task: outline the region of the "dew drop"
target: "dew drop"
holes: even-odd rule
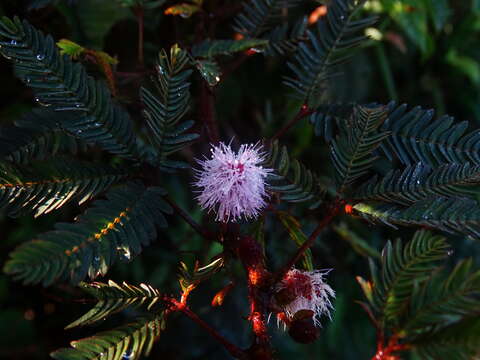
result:
[[[447,253],[448,256],[452,256],[454,252],[453,250],[449,250]]]
[[[45,59],[45,55],[41,54],[37,54],[36,58],[38,59],[36,60],[43,61]]]
[[[78,134],[80,134],[84,131],[80,130],[77,130],[76,133]]]
[[[125,360],[134,358],[135,353],[130,351],[125,352],[122,356],[122,359],[126,359]]]
[[[26,84],[31,83],[31,78],[28,78],[28,77],[24,79],[25,83],[28,83]]]
[[[13,45],[17,45],[17,41],[15,40],[11,40],[10,44]]]

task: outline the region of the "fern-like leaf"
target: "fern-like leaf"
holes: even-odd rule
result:
[[[429,360],[445,359],[452,360],[470,360],[475,359],[475,355],[479,355],[480,333],[480,317],[475,317],[469,318],[449,326],[439,331],[430,332],[423,336],[413,342],[414,351],[418,355],[420,359]]]
[[[480,313],[480,270],[474,271],[472,259],[459,262],[447,278],[443,273],[436,274],[424,286],[416,288],[412,295],[415,300],[411,302],[410,306],[409,315],[402,327],[406,333],[411,336],[416,337],[419,331],[430,336],[432,329],[438,329],[454,323],[467,317],[478,316]]]
[[[359,215],[372,222],[380,222],[388,225],[392,225],[396,224],[406,226],[425,226],[445,231],[451,233],[463,234],[476,238],[480,237],[480,209],[478,203],[474,200],[466,198],[449,198],[437,196],[419,201],[407,208],[395,205],[375,202],[364,202],[356,204],[353,208]]]
[[[101,332],[93,336],[70,342],[73,348],[62,348],[50,354],[55,360],[92,360],[103,359],[116,360],[129,359],[134,360],[138,359],[143,355],[148,356],[151,351],[153,344],[158,338],[165,327],[165,322],[162,313],[161,315],[138,319],[134,322],[117,328],[112,330]]]
[[[32,160],[43,160],[57,154],[75,154],[86,149],[85,143],[59,129],[57,125],[66,115],[50,110],[37,108],[23,116],[21,120],[15,122],[14,126],[7,126],[0,128],[0,158],[11,162],[25,164]]]
[[[165,167],[169,167],[169,163],[166,158],[169,154],[173,153],[181,149],[199,136],[196,134],[183,134],[193,125],[193,121],[179,123],[189,109],[190,94],[189,89],[190,84],[187,80],[190,76],[193,70],[185,68],[189,61],[187,53],[176,46],[172,46],[170,53],[170,58],[164,50],[160,51],[159,62],[157,68],[158,74],[157,89],[160,96],[157,97],[151,92],[145,88],[141,88],[141,94],[145,107],[144,114],[151,133],[151,140],[155,147],[160,163]]]
[[[356,34],[374,23],[376,19],[372,17],[354,21],[355,13],[363,6],[364,0],[332,0],[328,6],[327,16],[319,20],[315,32],[307,31],[308,42],[302,42],[299,46],[298,51],[293,62],[287,63],[295,76],[285,78],[284,83],[295,91],[297,96],[305,104],[311,105],[316,103],[316,98],[322,91],[326,80],[331,77],[336,66],[350,58],[352,49],[360,46],[368,37]],[[346,49],[350,49],[346,55]]]
[[[78,326],[85,326],[102,320],[129,307],[137,308],[144,305],[150,311],[157,303],[161,301],[161,293],[156,289],[149,285],[141,283],[139,287],[125,283],[120,285],[109,279],[108,283],[95,282],[91,283],[81,283],[82,288],[91,295],[95,297],[98,301],[92,309],[77,320],[68,325],[66,329],[72,328]]]
[[[286,146],[281,146],[278,141],[274,141],[271,145],[266,158],[262,166],[274,169],[274,173],[270,174],[267,180],[269,191],[277,192],[282,195],[281,199],[290,202],[302,202],[312,200],[317,205],[322,201],[324,190],[317,176],[295,159],[291,160]]]
[[[193,46],[192,51],[192,55],[195,57],[209,58],[221,55],[231,55],[235,53],[247,50],[251,48],[260,48],[264,47],[268,44],[268,40],[258,39],[244,39],[240,40],[206,40],[198,44]]]
[[[0,209],[4,210],[9,216],[16,217],[32,211],[35,216],[43,215],[59,208],[74,199],[80,204],[94,197],[107,189],[114,183],[125,177],[125,173],[104,165],[86,163],[65,158],[60,158],[33,162],[28,165],[18,165],[7,162],[0,162]]]
[[[412,292],[414,283],[422,282],[428,278],[433,270],[437,267],[436,262],[447,257],[449,247],[444,238],[440,236],[436,236],[427,231],[421,230],[416,232],[412,240],[405,245],[399,240],[393,244],[389,241],[382,251],[382,266],[380,276],[381,280],[375,283],[373,295],[373,304],[376,310],[387,321],[397,321],[398,317],[407,309],[407,305]]]
[[[163,213],[171,213],[171,208],[162,198],[165,194],[164,190],[154,187],[148,188],[136,183],[132,183],[108,191],[106,200],[98,200],[81,216],[77,218],[75,223],[57,223],[54,230],[40,235],[34,240],[22,245],[12,253],[4,268],[7,273],[13,275],[15,279],[31,284],[42,282],[45,287],[56,281],[68,279],[75,284],[83,280],[88,276],[92,279],[99,275],[103,275],[108,271],[109,267],[119,260],[129,260],[141,252],[142,248],[146,246],[157,237],[157,228],[167,226]]]
[[[386,115],[384,107],[376,108],[358,107],[354,111],[349,122],[344,126],[343,131],[337,139],[331,142],[331,156],[336,172],[337,188],[339,193],[343,193],[357,180],[366,174],[372,165],[376,158],[372,153],[389,134],[388,132],[381,132],[377,130],[384,120]]]
[[[476,193],[472,186],[480,184],[480,166],[472,166],[468,163],[462,165],[458,164],[446,164],[432,171],[422,163],[419,163],[414,166],[407,167],[404,171],[394,170],[390,171],[385,177],[380,180],[376,177],[359,188],[354,197],[362,201],[369,200],[374,200],[397,203],[404,205],[410,205],[418,201],[434,195],[448,196],[464,196]]]
[[[297,50],[299,44],[303,41],[307,40],[306,34],[308,22],[307,16],[296,22],[291,28],[288,23],[285,23],[276,27],[266,34],[264,38],[268,39],[268,44],[265,50],[265,55],[274,57],[277,56],[284,56],[292,53]]]
[[[245,3],[243,11],[235,18],[234,30],[242,34],[248,38],[256,38],[266,31],[272,28],[280,22],[283,16],[282,11],[296,6],[303,0],[252,0]]]
[[[77,137],[89,142],[98,144],[104,149],[112,153],[129,158],[133,158],[137,156],[136,142],[131,120],[127,112],[113,102],[109,91],[103,82],[97,81],[87,75],[84,67],[80,63],[75,63],[66,55],[61,56],[52,36],[45,36],[26,21],[21,22],[18,18],[10,19],[3,17],[0,21],[0,51],[4,56],[15,60],[15,72],[18,77],[34,90],[37,102],[46,106],[51,106],[55,111],[70,112],[75,112],[75,116],[69,116],[59,125]]]
[[[390,112],[382,127],[382,131],[389,131],[392,135],[382,146],[382,150],[391,161],[395,156],[405,165],[410,166],[421,162],[434,168],[445,163],[456,163],[460,164],[468,162],[475,165],[480,165],[480,129],[466,134],[468,125],[466,121],[455,123],[453,117],[446,115],[435,120],[433,110],[415,107],[409,111],[406,104],[396,107],[390,103]]]

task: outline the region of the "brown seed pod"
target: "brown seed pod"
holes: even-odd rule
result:
[[[313,312],[309,310],[301,310],[295,314],[290,324],[288,332],[291,338],[297,342],[304,344],[308,344],[313,342],[318,339],[320,334],[319,330],[315,325],[313,319]]]

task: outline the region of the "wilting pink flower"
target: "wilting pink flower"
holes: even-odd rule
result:
[[[313,320],[316,327],[320,326],[320,319],[321,315],[326,314],[331,320],[330,312],[333,308],[330,298],[335,296],[335,292],[329,285],[324,282],[324,277],[330,270],[303,271],[296,269],[291,269],[278,284],[276,288],[278,301],[282,302],[279,305],[284,312],[287,321],[292,320],[296,313],[303,310],[311,311],[313,315]]]
[[[217,146],[211,146],[212,158],[198,161],[201,166],[201,170],[196,170],[196,178],[195,185],[201,189],[200,194],[197,199],[203,209],[216,211],[216,220],[225,222],[239,220],[242,216],[247,219],[257,217],[260,211],[266,204],[267,194],[265,188],[265,179],[272,170],[264,168],[260,165],[264,159],[264,154],[260,150],[260,146],[251,144],[242,145],[236,154],[230,146],[221,143]]]

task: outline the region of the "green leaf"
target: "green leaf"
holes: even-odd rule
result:
[[[192,72],[192,69],[185,69],[189,61],[187,53],[175,45],[170,49],[170,57],[163,49],[159,55],[159,60],[157,68],[157,80],[156,82],[158,97],[145,88],[141,88],[141,93],[142,99],[145,105],[144,115],[150,130],[150,139],[155,148],[159,162],[165,168],[170,168],[166,162],[167,156],[182,149],[198,137],[198,134],[183,134],[193,125],[193,121],[188,121],[183,123],[179,123],[189,110],[190,96],[189,88],[190,84],[188,80]]]
[[[89,325],[99,321],[105,320],[106,318],[127,308],[137,308],[144,305],[147,310],[151,310],[156,304],[162,301],[162,295],[158,290],[149,285],[143,283],[138,286],[130,285],[124,282],[120,285],[109,279],[108,283],[95,282],[91,283],[80,283],[81,287],[88,293],[96,298],[98,301],[92,309],[75,321],[68,325],[65,329],[69,329],[75,327]]]
[[[268,40],[259,39],[255,39],[249,38],[250,39],[234,40],[205,40],[202,42],[193,46],[192,51],[192,55],[195,57],[205,58],[209,58],[221,55],[230,55],[239,52],[247,50],[251,48],[263,48],[268,44]]]
[[[440,236],[434,235],[427,231],[421,230],[416,232],[411,241],[404,245],[399,239],[393,244],[389,241],[382,251],[381,272],[381,278],[374,281],[372,299],[372,303],[376,312],[380,314],[382,320],[388,323],[397,324],[401,315],[407,311],[409,302],[412,295],[414,284],[426,281],[434,270],[437,269],[437,262],[446,258],[448,254],[449,247],[444,238]]]
[[[480,270],[474,270],[473,261],[470,259],[459,262],[447,277],[444,272],[437,273],[431,278],[429,282],[420,287],[416,288],[412,295],[415,300],[411,304],[408,317],[402,325],[403,331],[409,336],[420,340],[424,339],[426,335],[432,336],[432,328],[437,328],[437,330],[455,323],[467,317],[478,316],[480,309],[480,305],[478,301],[480,294]]]
[[[409,110],[406,104],[396,106],[393,102],[387,105],[389,114],[380,130],[391,132],[390,137],[383,143],[381,149],[390,161],[396,158],[406,165],[413,165],[420,162],[433,168],[449,163],[455,163],[460,164],[468,162],[475,165],[480,165],[480,129],[467,133],[468,123],[466,121],[455,123],[453,118],[447,115],[434,120],[434,110],[415,107]]]
[[[466,198],[449,198],[437,196],[416,202],[408,208],[387,204],[375,202],[369,202],[359,203],[353,206],[356,213],[368,220],[376,223],[380,222],[391,226],[394,224],[405,226],[426,226],[451,233],[463,234],[476,238],[480,237],[480,209],[478,203],[474,200]]]
[[[27,22],[21,22],[17,17],[12,21],[4,17],[0,19],[0,53],[9,58],[15,59],[15,74],[27,85],[33,89],[38,103],[47,106],[58,112],[67,112],[72,116],[67,116],[59,125],[73,135],[90,143],[96,143],[106,150],[114,154],[133,159],[138,158],[135,133],[128,113],[113,102],[109,91],[103,82],[97,82],[87,75],[84,67],[78,63],[73,63],[69,57],[65,55],[61,56],[57,47],[50,36],[46,37]]]
[[[195,65],[198,70],[200,74],[207,82],[212,87],[216,85],[220,82],[221,78],[221,71],[218,65],[215,61],[211,60],[195,60]]]
[[[57,46],[61,49],[60,53],[61,55],[66,54],[75,59],[79,57],[85,50],[85,48],[78,44],[70,40],[66,39],[62,39],[57,42]]]
[[[385,177],[380,180],[376,177],[361,186],[355,194],[354,198],[362,201],[369,200],[373,200],[396,203],[404,205],[410,205],[418,201],[434,195],[448,196],[463,196],[476,194],[477,190],[473,187],[480,184],[480,166],[471,166],[468,162],[462,165],[458,164],[447,164],[439,167],[433,171],[420,162],[413,166],[407,167],[404,171],[396,170],[390,171]]]
[[[14,126],[5,126],[0,129],[0,158],[10,162],[24,164],[31,162],[33,160],[44,160],[52,157],[58,154],[74,154],[86,150],[86,144],[82,141],[65,133],[62,129],[58,128],[58,123],[65,119],[66,114],[57,112],[44,108],[36,108],[22,116],[21,120],[15,122]]]
[[[303,232],[300,224],[295,217],[286,212],[278,211],[276,214],[280,220],[283,225],[287,230],[291,239],[295,242],[298,247],[301,247],[304,242],[308,240],[308,238]],[[309,271],[313,271],[314,267],[313,266],[311,250],[308,248],[303,257],[302,262],[304,269]]]
[[[386,118],[386,109],[382,107],[371,108],[358,106],[355,109],[348,123],[343,127],[342,131],[337,139],[332,141],[330,148],[332,161],[334,165],[338,192],[343,193],[349,189],[357,180],[367,174],[373,163],[378,158],[372,154],[380,145],[383,140],[389,136],[389,132],[377,130]]]
[[[333,228],[338,235],[343,239],[347,241],[355,252],[362,256],[376,258],[380,258],[381,256],[377,250],[371,246],[362,238],[357,234],[351,230],[345,222],[341,222],[340,224],[332,226]]]
[[[454,67],[468,77],[473,84],[480,84],[480,67],[478,63],[474,58],[459,54],[456,49],[450,49],[447,53],[445,58],[446,62]]]
[[[316,175],[309,170],[302,164],[295,159],[291,160],[286,146],[281,146],[277,140],[270,144],[268,153],[262,165],[267,168],[273,169],[274,173],[270,174],[267,179],[268,187],[270,191],[278,192],[282,195],[281,199],[288,202],[296,202],[315,201],[310,207],[317,207],[321,202],[325,192],[324,187]]]
[[[58,158],[44,161],[38,161],[32,162],[28,165],[20,165],[0,161],[0,209],[4,210],[9,216],[17,217],[33,211],[35,217],[48,213],[61,207],[74,199],[80,204],[96,196],[127,175],[126,173],[108,166],[88,163],[66,158]]]
[[[158,338],[165,327],[165,322],[162,314],[145,318],[140,318],[129,324],[107,331],[103,331],[93,336],[70,342],[73,348],[62,348],[50,354],[53,358],[59,360],[89,360],[100,359],[104,357],[110,360],[121,360],[126,358],[134,360],[138,359],[143,355],[148,356],[151,351],[153,344]]]
[[[300,43],[293,62],[287,63],[294,76],[284,77],[284,84],[292,88],[295,92],[295,96],[310,107],[317,105],[320,94],[324,91],[325,81],[333,76],[333,70],[340,64],[345,62],[351,55],[353,49],[359,47],[368,38],[363,35],[357,35],[360,31],[372,25],[376,20],[372,17],[359,20],[354,20],[355,15],[365,1],[349,0],[340,0],[329,3],[327,16],[317,22],[315,32],[307,30],[308,41]]]
[[[284,17],[284,11],[299,5],[303,0],[253,0],[250,2],[244,2],[244,6],[243,11],[238,14],[235,19],[234,30],[242,34],[248,38],[254,38],[258,37],[263,33],[271,29],[280,23]]]
[[[10,258],[5,265],[4,271],[27,284],[43,283],[44,286],[67,279],[76,284],[88,277],[92,279],[100,275],[105,275],[110,267],[119,260],[128,261],[141,252],[142,248],[148,245],[157,238],[158,228],[167,226],[164,214],[173,212],[171,208],[162,198],[165,194],[164,189],[153,187],[147,188],[134,182],[108,191],[106,200],[98,200],[82,215],[78,217],[74,223],[57,223],[54,230],[40,235],[33,240],[22,245],[10,254]]]

